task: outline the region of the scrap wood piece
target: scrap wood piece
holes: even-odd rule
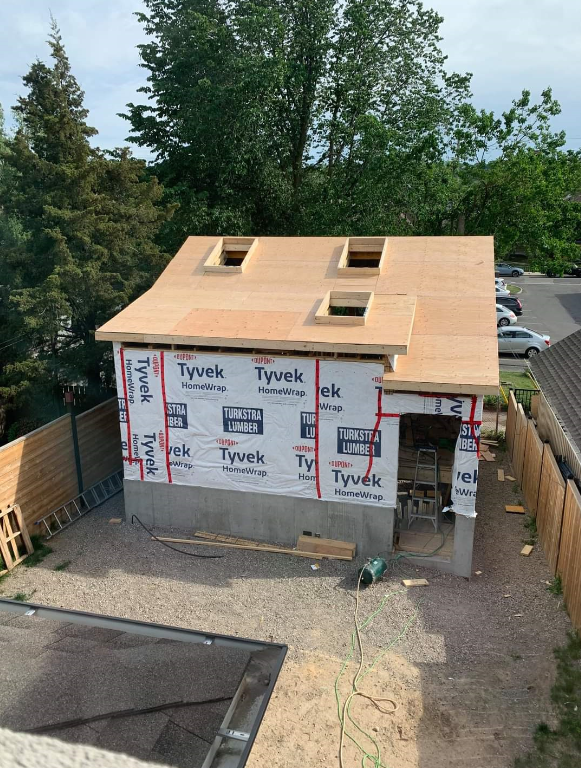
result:
[[[265,547],[272,546],[266,543],[237,537],[202,531],[195,531],[194,536],[211,541],[233,544],[246,545],[250,545],[258,547]]]
[[[535,546],[531,545],[524,545],[520,553],[522,556],[529,557],[532,552]]]
[[[2,573],[11,570],[25,559],[29,555],[33,553],[34,549],[25,523],[24,522],[21,510],[18,504],[7,506],[5,510],[0,510],[0,552],[6,568]],[[20,553],[22,548],[24,548],[24,553]]]
[[[265,545],[260,546],[235,544],[208,540],[202,540],[184,539],[168,537],[152,537],[152,540],[180,544],[222,547],[230,548],[240,550],[246,550],[285,554],[314,559],[330,559],[351,561],[354,558],[350,556],[343,556],[322,554],[307,552],[284,548]]]
[[[112,518],[109,520],[109,524],[121,524],[122,522],[122,518]]]
[[[509,475],[506,475],[506,479],[512,481],[516,481],[516,478]]]
[[[498,446],[499,442],[494,440],[486,439],[482,438],[480,442],[485,445],[489,446],[490,445],[494,446]]]
[[[504,510],[508,513],[519,514],[525,514],[525,508],[519,505],[506,505]]]
[[[355,555],[356,547],[355,543],[303,535],[300,535],[297,541],[297,550],[306,552],[322,554],[351,556],[351,558]]]
[[[500,481],[504,481],[505,479],[504,471],[503,469],[499,469],[497,470],[498,476],[498,480]]]
[[[402,584],[407,587],[428,586],[429,584],[428,580],[420,578],[421,579],[403,579]]]

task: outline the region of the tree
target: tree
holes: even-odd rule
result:
[[[147,13],[138,14],[151,40],[140,47],[142,66],[149,70],[148,85],[141,89],[149,103],[127,106],[132,135],[129,140],[151,149],[157,157],[156,171],[180,209],[165,233],[173,248],[188,234],[220,233],[239,234],[324,234],[407,230],[404,212],[410,183],[419,168],[440,158],[447,149],[463,103],[468,97],[469,76],[447,74],[438,31],[442,18],[416,0],[319,0],[232,0],[228,4],[213,0],[145,0]]]
[[[53,66],[36,61],[24,79],[28,92],[14,109],[20,125],[13,139],[7,140],[3,163],[11,178],[11,186],[0,191],[0,204],[7,217],[18,221],[24,236],[6,244],[2,251],[3,269],[10,294],[10,310],[33,353],[24,364],[28,369],[4,369],[4,378],[20,374],[23,381],[42,370],[53,382],[85,380],[95,390],[112,379],[109,345],[95,342],[95,329],[150,285],[166,263],[166,258],[153,241],[161,222],[170,214],[167,208],[157,206],[163,192],[155,177],[147,177],[144,162],[133,159],[126,148],[107,153],[88,144],[97,131],[86,124],[87,112],[83,105],[83,94],[72,72],[57,28],[54,22],[49,41]]]

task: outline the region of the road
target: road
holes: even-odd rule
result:
[[[522,292],[518,297],[523,305],[523,313],[518,319],[518,324],[540,333],[548,334],[553,344],[581,327],[581,278],[550,278],[539,275],[528,275],[521,278],[504,278],[509,282],[522,288]],[[504,370],[524,371],[528,363],[522,358],[513,358],[507,355],[499,355],[500,367]]]

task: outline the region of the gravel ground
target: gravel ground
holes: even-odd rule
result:
[[[570,623],[560,601],[545,589],[550,574],[539,546],[528,559],[519,555],[526,534],[521,516],[505,514],[503,506],[523,500],[517,485],[509,481],[497,482],[497,467],[510,471],[500,450],[496,462],[481,462],[473,570],[483,572],[469,580],[411,566],[405,559],[393,564],[386,580],[360,593],[360,616],[373,612],[386,592],[396,592],[364,635],[369,650],[383,648],[417,611],[417,618],[393,651],[417,672],[417,682],[408,686],[421,694],[422,710],[409,715],[411,748],[398,759],[398,766],[485,766],[489,768],[512,765],[513,756],[529,747],[531,730],[541,719],[551,720],[549,692],[553,677],[552,649],[563,642]],[[120,525],[109,525],[109,517],[125,517],[121,493],[49,542],[54,551],[37,568],[20,568],[0,584],[1,596],[34,592],[31,600],[35,602],[284,643],[291,648],[277,695],[285,707],[294,705],[284,694],[297,685],[292,669],[301,678],[309,653],[336,660],[346,655],[352,630],[357,563],[322,560],[320,570],[312,571],[310,559],[255,552],[224,550],[222,558],[205,560],[176,553],[151,540],[144,530],[125,521]],[[292,751],[292,736],[285,734],[290,750],[279,765],[323,765],[336,751],[336,734],[325,734],[330,746],[321,752],[320,738],[310,756]],[[277,699],[270,707],[256,749],[267,755],[287,723],[276,717]],[[429,588],[404,591],[400,579],[407,577],[428,577]],[[157,528],[155,533],[184,535],[184,531]],[[196,554],[217,554],[217,549],[196,547]],[[67,570],[54,571],[56,565],[70,559]]]

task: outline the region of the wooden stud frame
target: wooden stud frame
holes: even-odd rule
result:
[[[33,552],[33,547],[25,524],[19,504],[15,504],[8,507],[4,510],[0,510],[0,553],[7,569],[0,572],[0,575],[12,569]],[[22,555],[19,551],[19,541],[26,551]]]
[[[338,264],[337,273],[338,277],[349,277],[358,276],[362,277],[375,276],[380,274],[386,262],[386,258],[388,239],[383,237],[359,237],[355,238],[347,238]],[[350,254],[355,252],[364,254],[366,253],[380,253],[379,264],[375,267],[362,267],[350,266]]]
[[[204,264],[204,273],[233,274],[242,273],[246,268],[258,245],[258,239],[251,237],[222,237],[215,246]],[[228,266],[224,264],[224,252],[238,252],[241,254],[245,253],[242,263],[238,266]]]
[[[373,301],[374,293],[367,291],[336,291],[334,290],[327,293],[319,306],[315,315],[315,322],[319,324],[346,325],[352,326],[357,325],[365,325]],[[363,316],[341,316],[329,314],[329,309],[334,306],[366,308]]]

